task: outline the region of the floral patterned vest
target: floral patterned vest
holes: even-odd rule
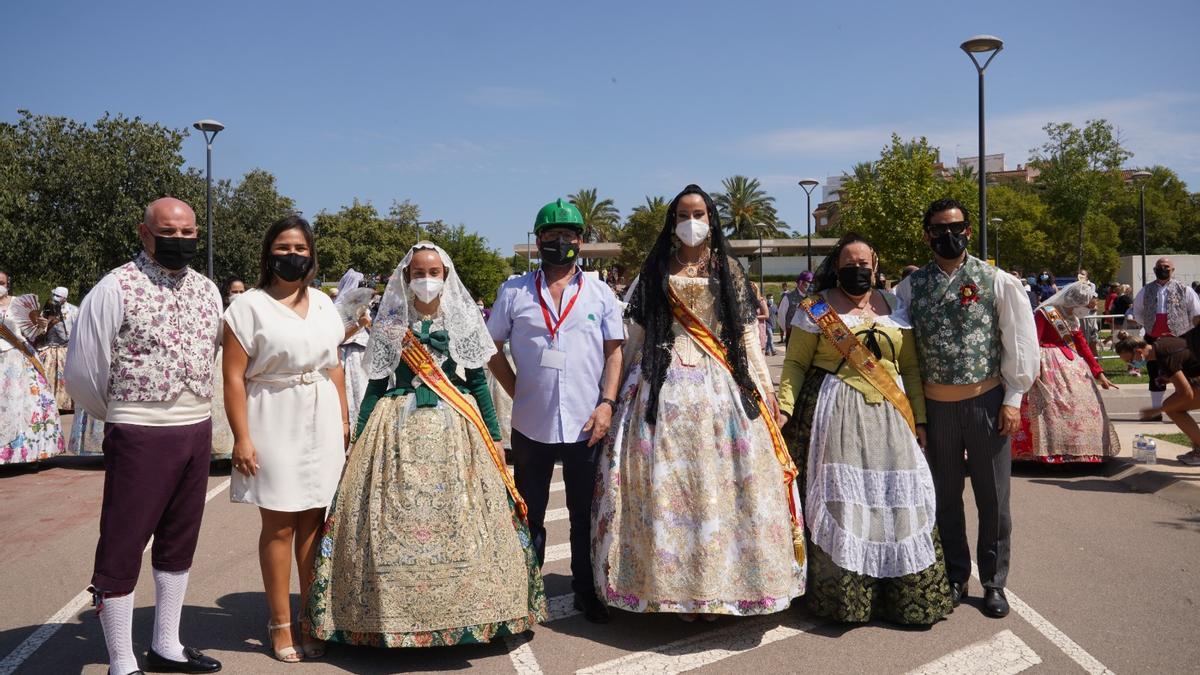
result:
[[[1187,286],[1178,280],[1173,279],[1164,285],[1153,281],[1144,287],[1143,294],[1142,316],[1135,317],[1148,332],[1155,325],[1160,293],[1166,295],[1165,306],[1167,317],[1167,325],[1172,335],[1179,336],[1193,327],[1187,304]]]
[[[123,306],[122,323],[113,346],[108,395],[110,400],[137,402],[161,402],[176,399],[185,387],[202,398],[211,398],[213,394],[213,370],[222,318],[218,291],[210,280],[189,268],[176,278],[143,252],[135,259],[112,272],[120,287]]]
[[[927,382],[958,385],[975,383],[999,376],[1000,370],[999,322],[994,288],[996,269],[973,256],[968,256],[963,266],[947,279],[934,261],[910,275],[911,293],[909,317],[914,327],[923,378]]]

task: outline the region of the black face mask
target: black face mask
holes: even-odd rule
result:
[[[870,268],[850,265],[838,269],[838,282],[841,289],[851,296],[860,296],[870,291],[873,286],[874,271]]]
[[[957,259],[966,250],[968,239],[966,234],[954,234],[950,232],[945,232],[931,240],[931,246],[934,252],[941,258],[951,260]]]
[[[580,248],[579,244],[571,242],[565,238],[561,237],[548,242],[539,240],[538,248],[543,264],[555,266],[573,265],[577,260]]]
[[[287,254],[272,254],[270,260],[270,268],[280,278],[288,282],[294,282],[305,276],[311,268],[312,261],[311,257],[293,253]]]
[[[165,269],[176,271],[185,268],[196,255],[198,243],[198,238],[167,237],[155,236],[155,251],[152,257]]]
[[[1168,268],[1155,266],[1154,271],[1155,277],[1159,280],[1168,280],[1171,275],[1171,270]]]

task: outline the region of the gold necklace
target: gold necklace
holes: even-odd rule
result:
[[[678,254],[678,249],[673,254],[675,260],[681,268],[680,272],[689,277],[697,277],[700,269],[706,265],[709,259],[707,254],[698,261],[691,263],[687,263],[681,260]]]

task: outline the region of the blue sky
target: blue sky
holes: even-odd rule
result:
[[[1010,168],[1025,161],[1047,122],[1107,118],[1118,127],[1135,165],[1162,163],[1177,170],[1193,191],[1200,191],[1200,52],[1194,43],[1200,3],[1083,1],[923,2],[314,2],[94,3],[42,0],[6,6],[0,28],[0,120],[14,120],[18,108],[90,121],[110,110],[181,128],[208,116],[228,126],[215,143],[214,174],[235,179],[254,166],[268,169],[308,217],[362,198],[385,210],[393,199],[412,199],[427,218],[467,224],[509,254],[543,203],[585,187],[596,187],[625,213],[649,195],[672,196],[690,181],[718,191],[722,178],[738,173],[758,177],[776,199],[781,217],[803,232],[806,206],[797,179],[838,174],[860,161],[876,158],[892,132],[931,138],[947,161],[976,154],[976,74],[958,43],[976,33],[993,33],[1007,42],[988,71],[988,152],[1005,152]],[[204,144],[197,133],[184,144],[188,164],[204,167]]]

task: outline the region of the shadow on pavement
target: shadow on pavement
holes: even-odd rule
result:
[[[1186,517],[1180,518],[1173,522],[1159,521],[1154,524],[1178,531],[1190,531],[1200,534],[1200,515],[1194,515]]]

